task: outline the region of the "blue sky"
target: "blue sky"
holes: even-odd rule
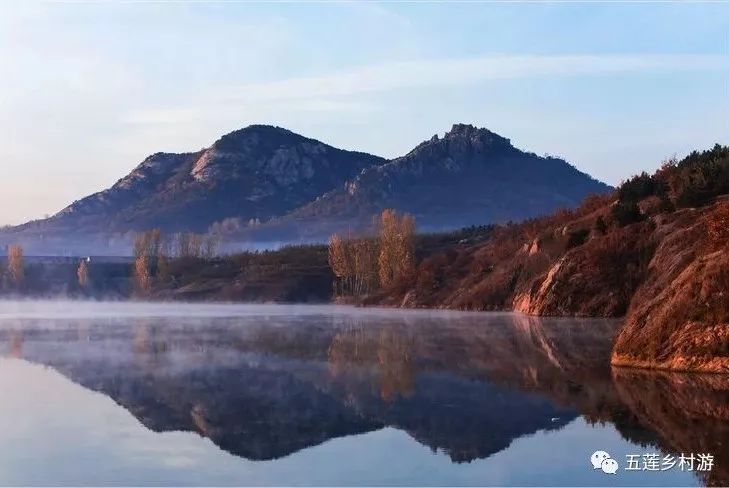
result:
[[[16,223],[56,212],[75,199],[111,185],[151,153],[192,151],[209,145],[222,134],[253,123],[276,124],[339,147],[362,150],[389,157],[400,156],[420,142],[460,121],[497,131],[525,150],[562,156],[582,170],[613,184],[638,171],[655,169],[664,158],[729,141],[729,3],[428,3],[4,3],[0,5],[0,142],[3,152],[0,190],[0,224]]]

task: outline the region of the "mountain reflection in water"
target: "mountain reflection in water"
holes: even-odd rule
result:
[[[611,424],[627,441],[667,453],[712,452],[716,458],[714,470],[698,482],[709,484],[729,484],[729,377],[686,375],[609,368],[608,357],[618,323],[609,320],[541,319],[512,314],[471,314],[428,312],[353,311],[340,307],[298,307],[250,306],[245,314],[205,318],[178,316],[51,318],[45,317],[5,318],[0,319],[0,349],[5,355],[50,367],[77,384],[103,394],[133,414],[147,428],[154,432],[195,431],[231,454],[251,460],[275,460],[339,437],[391,428],[400,430],[434,451],[446,453],[455,464],[484,459],[508,448],[515,440],[539,432],[560,429],[582,416],[588,424]]]

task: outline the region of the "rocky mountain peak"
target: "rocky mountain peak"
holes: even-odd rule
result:
[[[304,137],[279,127],[263,125],[253,125],[232,132],[223,136],[202,154],[191,170],[191,176],[197,181],[201,182],[249,177],[251,173],[271,177],[278,185],[287,186],[313,178],[317,171],[328,171],[327,157],[334,149],[318,141]]]
[[[450,131],[446,133],[446,137],[447,135],[468,134],[480,130],[474,126],[470,124],[458,123],[454,123]],[[486,130],[485,128],[481,130]]]
[[[484,158],[499,154],[505,154],[519,151],[511,145],[510,140],[484,128],[479,128],[472,125],[459,123],[453,125],[450,131],[446,132],[441,139],[436,133],[432,138],[421,143],[406,156],[395,160],[404,162],[416,158],[421,164],[424,157],[428,159],[432,164],[450,166],[456,161],[480,161]]]
[[[368,167],[383,165],[387,160],[369,154],[339,149],[279,127],[264,125],[252,125],[224,135],[208,147],[196,152],[176,154],[159,152],[148,157],[110,188],[76,201],[54,216],[39,222],[35,228],[92,229],[96,232],[122,232],[159,227],[167,231],[190,230],[204,233],[212,224],[232,217],[244,221],[269,218],[287,213],[338,187]]]
[[[476,146],[484,147],[500,147],[504,148],[511,147],[510,140],[499,135],[485,128],[478,128],[469,124],[454,124],[449,132],[446,133],[443,140],[452,141],[456,141],[460,140]]]
[[[308,139],[281,127],[266,125],[251,125],[231,132],[223,136],[213,144],[212,148],[222,152],[235,152],[264,144],[268,146],[286,145],[293,144],[307,140]]]
[[[471,225],[475,222],[501,222],[532,217],[556,208],[575,206],[588,194],[609,191],[609,187],[589,177],[561,159],[541,157],[514,147],[508,139],[486,129],[467,124],[456,124],[441,137],[436,135],[424,141],[408,153],[383,165],[367,168],[342,186],[282,219],[283,224],[305,220],[316,222],[322,228],[328,225],[328,219],[334,222],[326,228],[329,233],[341,231],[336,222],[364,222],[383,208],[395,208],[415,215],[423,229],[439,230]]]

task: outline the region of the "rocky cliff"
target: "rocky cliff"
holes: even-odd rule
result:
[[[647,270],[647,276],[632,298],[625,325],[617,339],[612,358],[612,364],[667,369],[729,373],[729,245],[726,241],[713,243],[707,237],[707,223],[718,217],[729,201],[721,201],[705,209],[690,209],[669,217],[657,218],[653,238],[658,244]]]
[[[365,302],[410,307],[432,307],[477,310],[513,310],[533,315],[625,317],[625,324],[615,343],[612,364],[679,370],[729,373],[729,196],[729,148],[717,146],[711,150],[692,154],[681,162],[663,167],[655,176],[640,175],[623,184],[613,195],[589,198],[575,211],[562,211],[551,216],[495,229],[484,244],[457,246],[423,260],[416,273]]]

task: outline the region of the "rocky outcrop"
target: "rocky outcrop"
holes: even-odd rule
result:
[[[511,262],[501,263],[503,275],[517,276],[511,281],[512,293],[495,303],[498,307],[535,315],[570,316],[625,316],[625,324],[617,338],[612,358],[613,365],[720,373],[729,372],[729,245],[725,242],[716,246],[708,242],[705,222],[713,217],[720,202],[708,207],[683,210],[669,214],[660,214],[647,221],[616,230],[608,235],[597,237],[557,258],[542,256],[544,271],[529,279],[528,269],[535,266],[532,257],[514,257]],[[469,300],[475,300],[474,294],[481,292],[482,299],[494,300],[494,295],[485,292],[492,280],[500,287],[509,287],[509,282],[494,271],[482,277],[472,290]]]
[[[513,306],[516,311],[537,315],[625,316],[625,324],[617,338],[612,358],[613,365],[663,369],[724,373],[729,372],[729,242],[712,243],[707,237],[707,224],[726,203],[720,199],[711,206],[655,215],[648,221],[623,228],[606,236],[598,237],[568,252],[554,262],[546,273],[536,278],[528,289],[515,295]]]
[[[705,210],[690,209],[680,212],[660,224],[656,232],[660,243],[649,265],[647,278],[635,293],[623,328],[616,341],[611,363],[617,365],[711,372],[729,372],[729,243],[712,244],[707,238],[706,223],[720,207],[721,202]]]
[[[556,261],[545,274],[534,279],[527,290],[516,294],[513,303],[513,310],[533,315],[554,316],[589,316],[616,317],[625,315],[633,294],[644,278],[648,263],[655,247],[653,235],[654,224],[646,222],[618,230],[608,235],[596,237],[583,245],[569,251]]]
[[[593,233],[580,245],[571,244],[573,233],[584,234],[585,229],[591,229],[609,206],[610,196],[598,198],[599,209],[595,211],[589,204],[573,212],[495,229],[486,241],[473,246],[462,245],[428,257],[420,264],[414,283],[383,293],[382,304],[397,304],[398,294],[414,291],[406,302],[407,306],[481,310],[512,310],[532,315],[619,317],[625,314],[633,294],[642,281],[655,246],[652,236],[655,224],[647,221],[624,227],[616,227],[605,233]],[[564,228],[576,230],[563,233]]]

